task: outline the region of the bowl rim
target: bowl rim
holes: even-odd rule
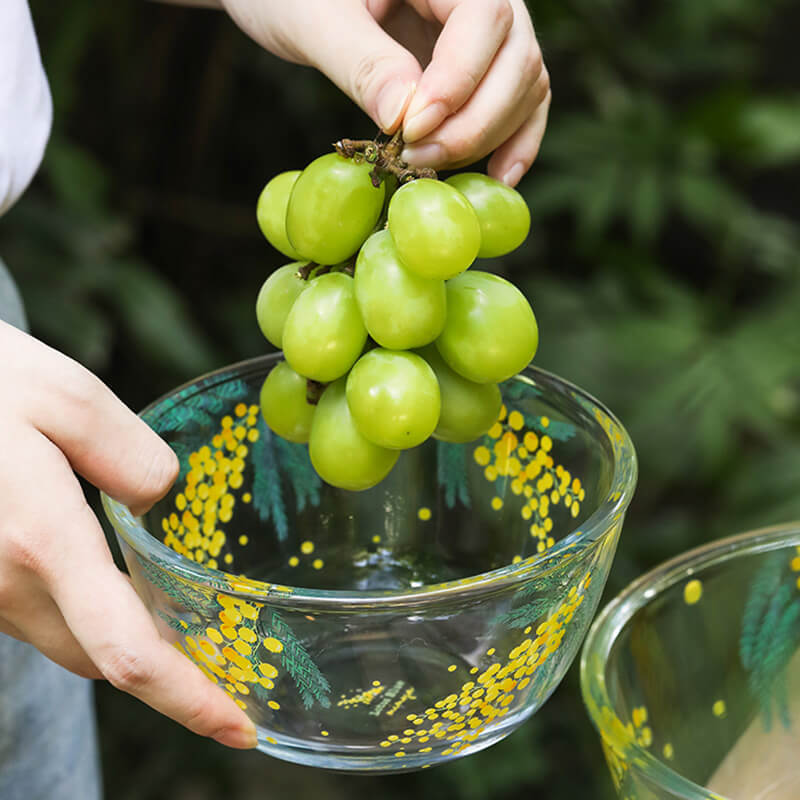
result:
[[[692,575],[699,574],[731,558],[774,551],[785,547],[800,546],[800,519],[749,530],[696,547],[666,561],[638,577],[609,602],[593,622],[584,642],[580,662],[580,682],[583,701],[593,725],[601,736],[614,741],[614,733],[605,728],[599,711],[605,707],[617,713],[606,688],[606,665],[609,654],[620,634],[635,614],[664,592]],[[690,780],[674,770],[634,740],[625,741],[625,761],[641,772],[645,772],[654,783],[671,791],[684,800],[730,800]]]
[[[440,599],[464,593],[474,594],[486,589],[494,591],[534,574],[545,573],[600,541],[623,518],[636,486],[638,465],[635,449],[628,433],[617,417],[594,397],[571,382],[553,373],[529,364],[518,376],[540,376],[558,387],[559,391],[575,404],[587,403],[607,416],[619,436],[613,441],[607,430],[597,423],[607,436],[613,462],[613,473],[608,490],[603,500],[579,528],[574,528],[550,548],[520,561],[460,579],[395,591],[355,592],[351,590],[326,590],[280,585],[248,578],[244,580],[230,573],[205,567],[178,554],[145,529],[140,517],[135,517],[125,505],[100,491],[102,506],[115,531],[138,555],[152,561],[154,556],[161,565],[183,578],[201,585],[221,585],[231,580],[237,586],[225,587],[224,592],[240,597],[291,605],[301,602],[315,608],[367,607],[418,604],[431,598]],[[246,376],[262,370],[265,365],[283,358],[281,351],[233,363],[190,380],[160,396],[138,413],[142,417],[176,394],[200,383]],[[579,551],[575,546],[579,541],[583,546]]]

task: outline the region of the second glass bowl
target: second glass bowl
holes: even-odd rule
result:
[[[587,708],[598,731],[619,797],[632,800],[794,800],[800,791],[800,525],[790,524],[721,540],[682,555],[636,580],[601,613],[587,637],[581,664],[582,689]]]

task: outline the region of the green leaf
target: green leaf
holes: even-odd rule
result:
[[[800,161],[800,96],[780,98],[754,98],[741,109],[738,121],[738,125],[743,144],[741,155],[752,164],[762,167],[775,167]]]
[[[118,309],[124,323],[137,343],[138,348],[154,361],[192,376],[207,371],[219,362],[215,349],[206,336],[191,319],[177,290],[139,261],[131,260],[113,265],[113,287],[111,297]]]

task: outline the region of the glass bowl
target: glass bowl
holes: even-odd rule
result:
[[[684,554],[636,580],[601,613],[587,636],[580,665],[583,697],[600,738],[619,797],[640,800],[683,798],[690,800],[787,800],[800,796],[800,606],[800,525],[794,524],[752,532],[718,541]]]
[[[483,439],[463,445],[430,441],[403,454],[389,476],[375,488],[357,494],[324,485],[311,467],[306,446],[283,441],[267,429],[258,410],[259,391],[267,373],[278,361],[276,354],[234,365],[187,384],[149,406],[142,416],[178,453],[182,472],[169,494],[141,519],[107,496],[102,499],[135,586],[163,634],[234,698],[258,726],[260,750],[292,762],[353,771],[420,769],[482,749],[506,736],[539,708],[560,681],[575,656],[598,604],[636,478],[636,461],[631,442],[618,420],[587,394],[553,375],[531,368],[502,385],[504,404],[498,421]]]

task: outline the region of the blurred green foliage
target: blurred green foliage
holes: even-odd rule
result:
[[[677,0],[644,4],[627,0],[538,0],[530,5],[553,83],[551,121],[540,157],[520,187],[533,209],[534,227],[527,245],[494,267],[524,287],[541,323],[540,365],[573,380],[607,403],[628,426],[640,455],[640,481],[608,586],[609,596],[654,563],[718,536],[800,516],[800,92],[800,53],[794,41],[800,10],[787,0]],[[104,5],[85,0],[58,3],[32,2],[55,102],[56,125],[40,178],[0,226],[0,251],[22,286],[35,334],[96,370],[133,408],[205,370],[265,351],[252,314],[256,291],[281,258],[265,244],[255,225],[255,198],[266,179],[284,169],[301,167],[343,135],[371,135],[371,122],[320,75],[264,54],[219,13],[165,7],[133,0]],[[369,790],[382,797],[539,798],[612,797],[597,741],[581,705],[575,668],[549,703],[517,733],[488,751],[417,776],[357,778],[319,773],[200,741],[124,696],[99,686],[107,790],[114,799],[279,797],[298,791],[336,800]]]

